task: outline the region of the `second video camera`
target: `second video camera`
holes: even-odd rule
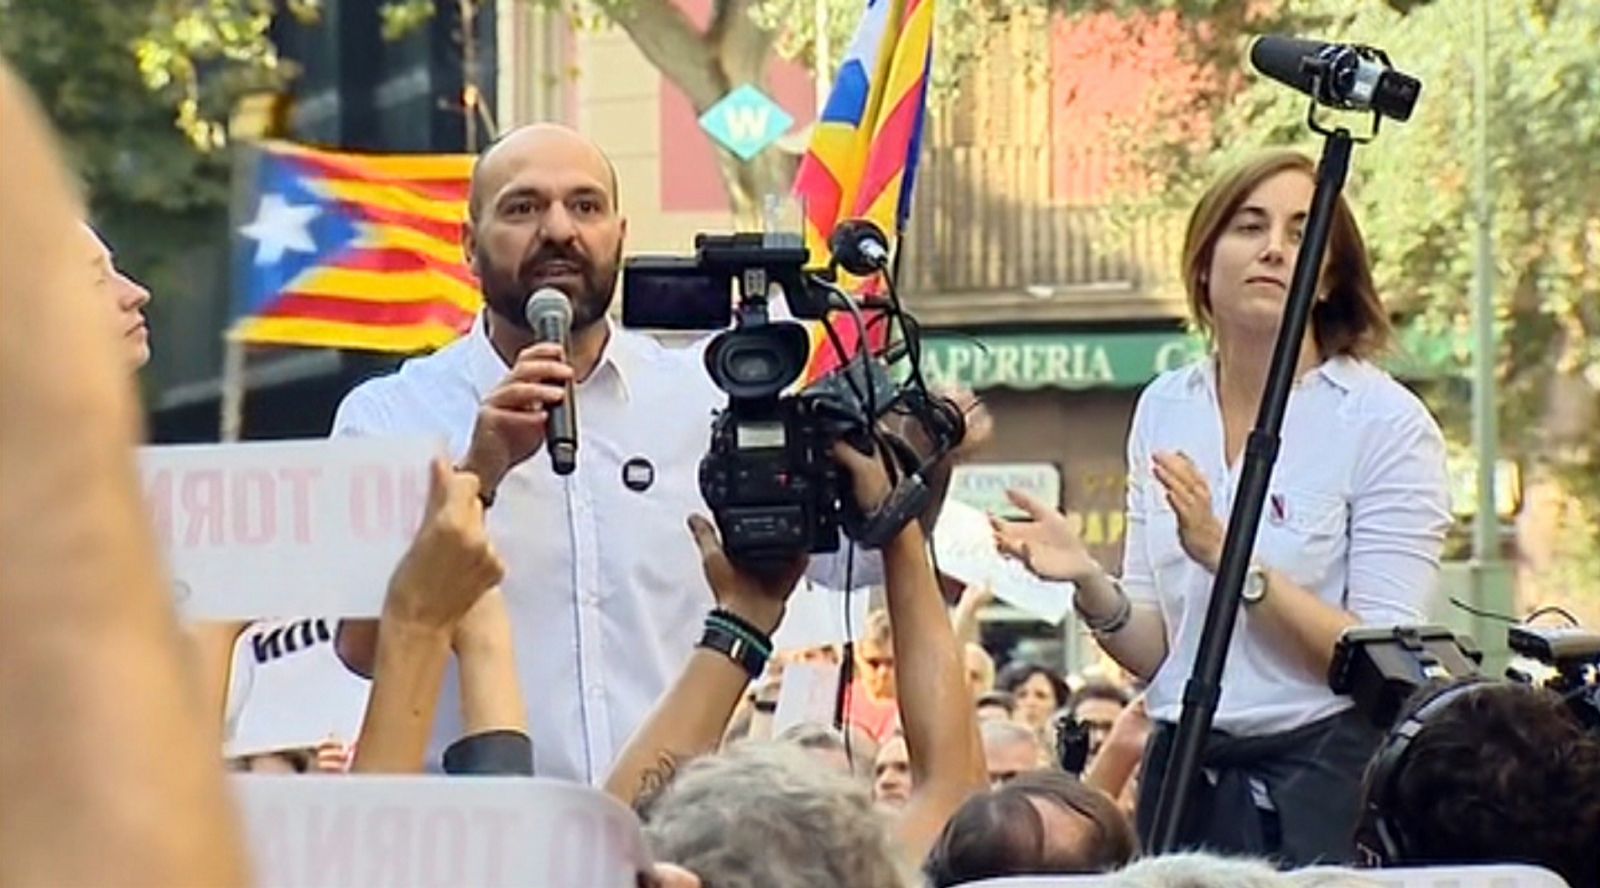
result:
[[[730,558],[747,565],[786,562],[802,554],[836,551],[841,528],[868,548],[880,545],[920,512],[930,498],[921,472],[961,439],[961,411],[928,395],[918,372],[896,386],[885,363],[864,349],[841,368],[797,392],[785,394],[808,368],[812,337],[801,323],[773,318],[772,292],[780,292],[791,316],[827,323],[829,309],[852,310],[863,328],[861,309],[827,279],[804,271],[810,255],[797,236],[741,233],[729,235],[697,234],[694,257],[632,257],[624,266],[624,325],[638,329],[720,331],[705,348],[705,367],[715,385],[728,395],[728,406],[714,417],[709,448],[699,467],[699,483]],[[888,503],[871,516],[860,513],[829,451],[841,439],[867,454],[888,451],[891,480],[898,483]],[[904,414],[921,427],[933,451],[922,457],[879,431],[879,421],[892,411]],[[878,308],[883,324],[899,313],[897,301]]]

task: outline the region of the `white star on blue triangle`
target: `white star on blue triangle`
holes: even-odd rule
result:
[[[236,231],[233,265],[240,302],[239,316],[258,315],[266,311],[281,294],[291,290],[298,278],[312,270],[330,263],[356,242],[362,231],[359,223],[351,219],[337,202],[328,199],[311,187],[307,174],[296,168],[292,159],[262,154],[259,159],[255,191],[249,202],[246,220]]]

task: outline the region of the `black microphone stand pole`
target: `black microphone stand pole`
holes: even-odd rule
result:
[[[1312,128],[1326,136],[1311,204],[1255,427],[1248,438],[1234,503],[1194,665],[1184,691],[1182,712],[1154,815],[1150,850],[1155,854],[1177,852],[1181,820],[1195,782],[1220,696],[1220,681],[1240,605],[1243,580],[1248,569],[1263,506],[1280,443],[1280,432],[1315,294],[1336,203],[1346,179],[1354,140],[1347,128],[1324,129],[1315,122],[1316,101],[1312,101]]]

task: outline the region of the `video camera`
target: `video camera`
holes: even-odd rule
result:
[[[841,224],[832,242],[836,265],[819,274],[806,271],[809,253],[798,236],[750,233],[696,235],[694,257],[646,256],[627,259],[623,272],[623,325],[631,328],[719,332],[705,348],[705,366],[714,384],[728,395],[728,406],[713,417],[710,448],[699,466],[699,487],[716,520],[728,557],[746,567],[784,564],[803,554],[838,550],[840,529],[867,549],[882,546],[926,507],[931,496],[924,473],[960,441],[965,429],[962,413],[951,401],[929,394],[919,368],[920,340],[914,319],[902,311],[888,271],[886,238],[870,222]],[[841,357],[847,353],[830,319],[830,310],[849,311],[861,336],[862,348],[838,369],[796,392],[785,394],[808,368],[812,337],[799,322],[773,319],[772,290],[778,290],[793,317],[821,322]],[[884,460],[894,489],[886,502],[870,516],[856,505],[829,451],[840,440]],[[859,304],[833,283],[840,263],[852,274],[883,277],[889,298]],[[898,352],[875,356],[866,346],[870,321],[901,330]],[[892,414],[911,420],[928,446],[923,453],[883,427]],[[911,364],[898,384],[890,366],[903,357]]]
[[[1428,682],[1479,675],[1483,655],[1471,638],[1454,634],[1442,626],[1363,627],[1346,630],[1338,642],[1329,673],[1329,686],[1334,692],[1349,695],[1376,726],[1386,728],[1393,723],[1404,702]],[[1542,686],[1563,696],[1580,724],[1600,732],[1600,635],[1575,626],[1555,627],[1517,623],[1508,628],[1508,645],[1513,652],[1550,667],[1555,673]],[[1511,667],[1506,678],[1522,684],[1539,684],[1532,674]]]

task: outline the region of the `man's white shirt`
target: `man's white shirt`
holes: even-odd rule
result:
[[[575,391],[579,436],[577,470],[565,477],[554,474],[544,450],[512,469],[499,486],[486,526],[508,569],[502,586],[510,615],[521,689],[528,706],[537,775],[598,783],[630,735],[677,676],[700,634],[705,613],[714,603],[685,520],[692,512],[708,513],[698,489],[698,465],[707,448],[713,412],[727,401],[710,380],[703,365],[704,341],[685,348],[667,348],[650,337],[613,326],[599,363]],[[447,441],[452,459],[465,455],[480,402],[509,372],[488,341],[481,316],[467,335],[431,356],[410,360],[395,374],[365,382],[345,397],[334,420],[334,435],[439,437]],[[430,762],[462,732],[453,665],[436,725]],[[853,560],[857,585],[882,568],[858,556]],[[815,563],[812,577],[844,564],[841,557]]]
[[[1373,365],[1341,356],[1323,363],[1296,383],[1287,406],[1277,458],[1254,549],[1255,559],[1369,626],[1424,622],[1436,586],[1441,551],[1450,520],[1443,437],[1427,409],[1413,394]],[[1214,577],[1182,551],[1175,514],[1150,470],[1153,452],[1182,451],[1191,458],[1210,485],[1215,513],[1225,524],[1231,512],[1242,463],[1226,464],[1213,358],[1162,374],[1140,396],[1129,437],[1128,525],[1122,582],[1133,601],[1158,605],[1166,624],[1168,654],[1150,684],[1147,700],[1151,717],[1171,721],[1179,719],[1183,689],[1193,667]],[[1244,607],[1229,645],[1215,727],[1245,736],[1289,730],[1349,707],[1352,702],[1329,691],[1325,676],[1315,674],[1285,642],[1258,629]]]

